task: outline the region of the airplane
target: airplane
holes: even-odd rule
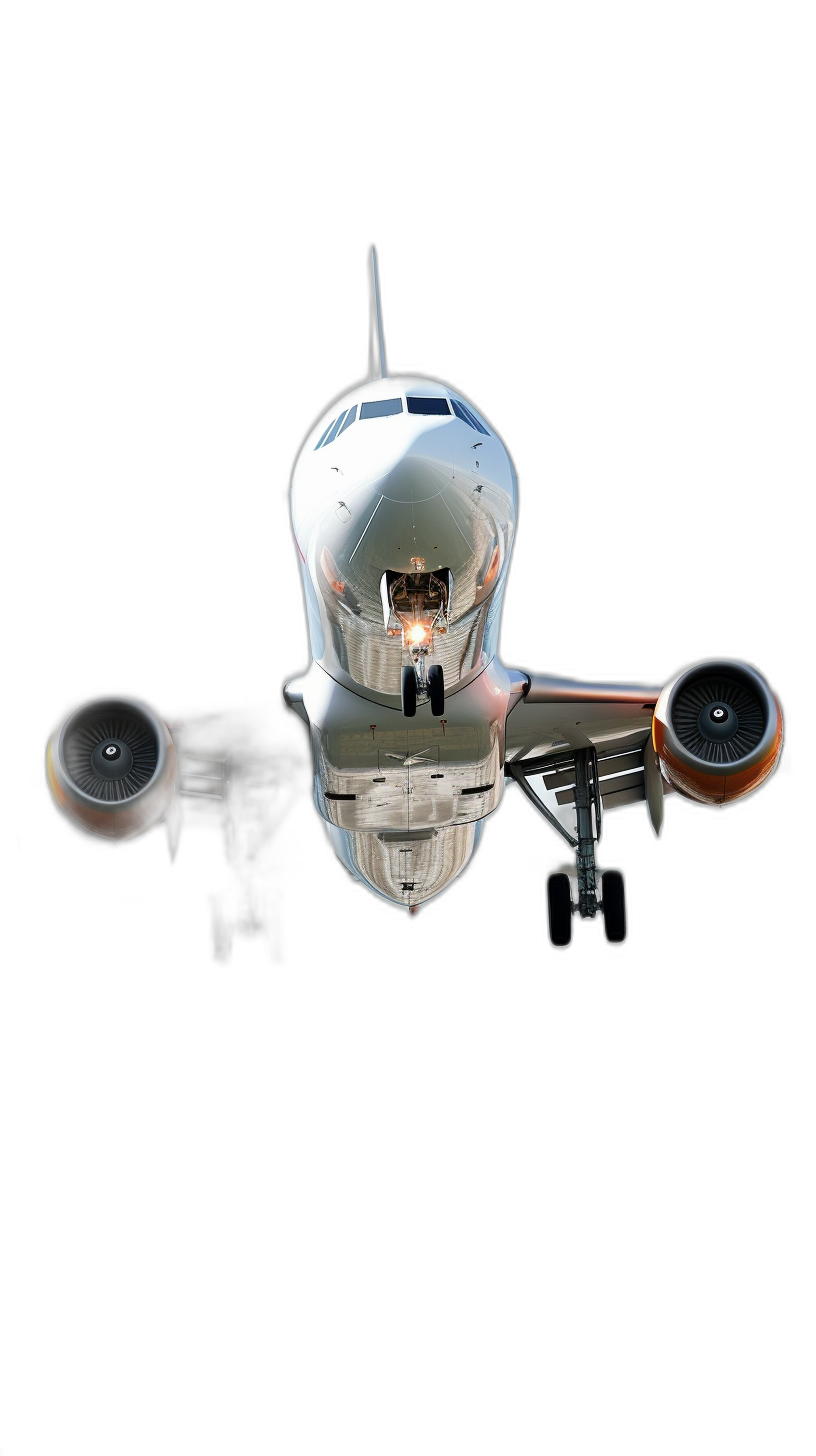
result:
[[[370,379],[338,399],[311,429],[295,463],[291,486],[292,527],[301,570],[312,660],[305,674],[284,684],[284,700],[310,731],[314,802],[340,861],[366,888],[411,912],[450,886],[472,860],[489,817],[499,807],[506,785],[515,785],[575,856],[575,873],[551,873],[547,888],[549,932],[553,946],[569,944],[574,920],[602,916],[607,940],[619,944],[626,936],[625,888],[621,872],[596,868],[604,813],[643,800],[655,833],[662,829],[664,796],[672,791],[698,802],[721,805],[752,792],[774,772],[782,748],[783,724],[779,701],[760,672],[745,662],[719,658],[694,664],[659,686],[575,681],[503,665],[496,649],[517,520],[517,481],[510,455],[489,419],[462,392],[436,380],[387,372],[376,251],[371,251]],[[47,779],[57,805],[84,829],[114,839],[131,837],[167,816],[180,789],[173,734],[150,709],[129,700],[101,700],[78,709],[54,733],[47,748]]]

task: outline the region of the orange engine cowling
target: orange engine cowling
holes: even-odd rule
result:
[[[721,804],[751,792],[768,777],[776,765],[781,750],[783,726],[780,705],[763,677],[752,667],[739,662],[710,660],[685,671],[662,690],[653,715],[653,743],[665,778],[676,790],[698,801]]]
[[[53,733],[46,749],[46,771],[49,787],[59,808],[86,831],[115,840],[133,837],[159,822],[169,809],[177,784],[176,752],[169,729],[146,705],[127,699],[102,699],[80,707]]]

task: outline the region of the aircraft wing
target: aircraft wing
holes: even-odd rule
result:
[[[515,780],[565,838],[574,838],[576,758],[580,751],[588,751],[596,768],[592,771],[596,823],[599,829],[603,811],[647,799],[650,818],[657,833],[662,822],[662,798],[669,787],[662,779],[652,744],[652,717],[661,689],[637,685],[588,683],[528,673],[529,687],[507,716],[505,734],[505,773]]]

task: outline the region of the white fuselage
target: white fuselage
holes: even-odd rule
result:
[[[316,805],[329,826],[338,854],[360,879],[399,904],[414,905],[441,890],[465,866],[477,842],[480,821],[498,805],[502,789],[505,717],[521,690],[521,676],[505,672],[496,658],[500,608],[516,523],[516,479],[508,453],[494,431],[456,392],[427,379],[392,377],[365,383],[339,400],[314,427],[297,460],[292,481],[292,518],[302,566],[313,662],[305,677],[286,686],[287,701],[311,725]],[[403,621],[394,614],[390,589],[402,573],[412,581],[444,581],[447,591],[446,610],[427,634],[422,670],[437,662],[444,670],[445,714],[436,718],[422,699],[413,719],[403,716],[400,688],[403,669],[413,661]]]

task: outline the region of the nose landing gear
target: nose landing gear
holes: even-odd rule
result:
[[[445,705],[444,673],[441,664],[432,664],[429,669],[427,679],[430,704],[433,716],[440,717],[444,714]]]
[[[430,702],[432,715],[440,717],[444,714],[444,674],[440,664],[427,662],[437,635],[444,635],[448,631],[453,577],[448,568],[427,572],[424,557],[411,557],[412,572],[386,571],[381,584],[386,629],[389,637],[402,636],[403,649],[410,655],[411,665],[402,667],[402,713],[407,717],[415,716],[417,703]]]
[[[418,692],[417,687],[417,675],[413,666],[404,666],[402,672],[401,695],[403,716],[413,718],[416,714]]]
[[[417,666],[405,666],[402,671],[401,692],[402,712],[405,717],[415,717],[418,702],[430,702],[432,716],[441,717],[445,712],[444,672],[440,664],[432,664],[427,672],[427,679],[424,675],[425,657],[417,657]]]

